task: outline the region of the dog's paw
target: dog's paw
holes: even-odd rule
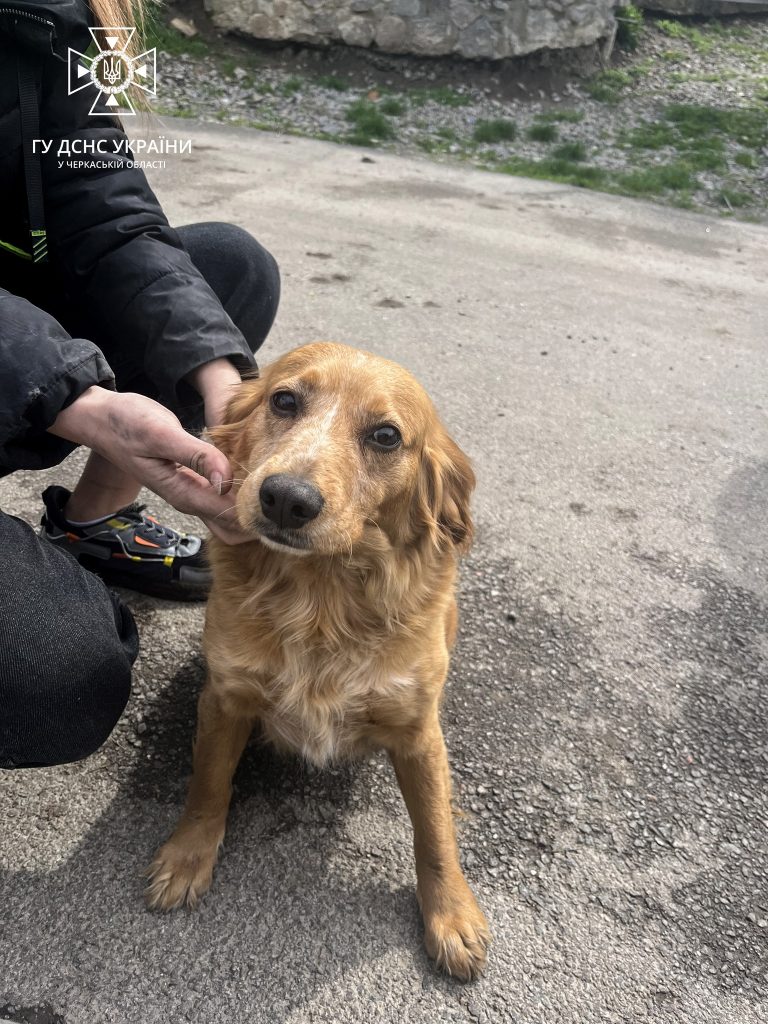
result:
[[[425,915],[425,944],[428,954],[433,958],[440,969],[464,982],[473,981],[483,973],[487,959],[487,951],[491,941],[491,937],[486,918],[473,899],[466,900],[440,913]]]
[[[188,835],[184,837],[174,836],[160,848],[145,874],[148,880],[145,896],[146,903],[152,909],[169,910],[186,905],[193,908],[210,886],[221,840],[202,840]]]

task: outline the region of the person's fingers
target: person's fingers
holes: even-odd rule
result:
[[[213,534],[226,543],[230,545],[238,545],[254,538],[243,532],[239,528],[232,528],[222,525],[221,521],[204,519],[202,521]]]
[[[161,471],[154,473],[155,480],[149,483],[150,487],[158,492],[171,504],[181,511],[189,512],[203,519],[234,516],[234,496],[230,494],[220,494],[217,488],[208,484],[196,471],[167,461]]]
[[[170,429],[166,431],[160,443],[157,455],[186,467],[199,476],[205,478],[220,495],[224,495],[231,489],[233,473],[229,462],[225,455],[209,442],[188,433],[181,426],[178,430]]]

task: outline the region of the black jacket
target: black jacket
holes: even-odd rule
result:
[[[226,355],[243,371],[255,363],[245,340],[187,255],[140,169],[127,166],[134,158],[129,150],[113,155],[125,137],[115,118],[89,114],[97,90],[91,87],[68,96],[67,47],[86,52],[91,41],[87,28],[93,19],[84,0],[0,0],[0,240],[20,249],[30,249],[16,58],[39,63],[39,137],[53,144],[41,158],[44,210],[50,263],[44,272],[52,276],[71,305],[82,312],[89,336],[101,339],[101,349],[86,337],[72,338],[51,315],[13,293],[17,270],[33,275],[44,271],[0,249],[0,476],[17,469],[50,466],[61,460],[74,446],[45,432],[59,412],[93,384],[115,385],[112,369],[125,364],[140,366],[163,402],[173,409],[190,396],[182,379],[192,368]],[[66,148],[82,151],[84,141],[109,150],[108,165],[93,156],[91,169],[74,166],[57,154],[62,141]],[[80,152],[71,162],[86,159]]]

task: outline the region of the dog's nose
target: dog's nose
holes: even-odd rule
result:
[[[265,478],[260,488],[259,495],[263,514],[280,528],[298,529],[316,517],[323,507],[324,500],[317,488],[302,479],[285,474],[275,474]]]

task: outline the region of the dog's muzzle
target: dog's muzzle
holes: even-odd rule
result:
[[[265,517],[281,530],[298,530],[318,516],[324,504],[324,500],[319,490],[310,483],[300,478],[285,474],[274,474],[265,478],[260,487],[259,494],[261,509]]]

